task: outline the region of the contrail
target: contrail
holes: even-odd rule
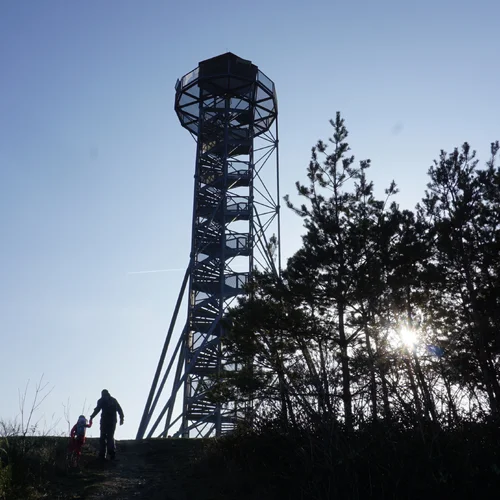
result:
[[[135,271],[127,272],[127,274],[140,274],[157,273],[168,272],[183,271],[186,269],[180,268],[173,268],[169,269],[150,270],[140,271]]]

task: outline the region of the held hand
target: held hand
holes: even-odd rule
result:
[[[120,418],[120,426],[123,425],[124,421],[123,417],[121,420]]]
[[[91,418],[89,421],[89,427],[92,427],[93,422]]]

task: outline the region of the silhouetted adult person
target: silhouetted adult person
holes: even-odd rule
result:
[[[104,389],[101,394],[101,398],[97,401],[97,405],[90,417],[90,425],[94,417],[101,411],[100,430],[100,445],[99,458],[106,458],[106,450],[110,459],[115,459],[115,442],[114,437],[117,421],[117,412],[120,417],[120,425],[123,425],[124,419],[123,411],[117,400],[111,396],[108,390]]]

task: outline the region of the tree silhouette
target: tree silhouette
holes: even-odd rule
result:
[[[500,392],[498,377],[500,342],[500,171],[495,163],[499,148],[498,142],[491,144],[491,157],[483,170],[467,143],[449,154],[442,152],[429,170],[429,186],[415,211],[401,210],[394,199],[398,191],[394,182],[386,189],[384,199],[376,199],[373,183],[367,177],[370,159],[356,163],[347,142],[348,133],[343,118],[337,112],[330,141],[319,141],[312,149],[306,183],[296,182],[297,193],[303,202],[298,206],[285,196],[287,206],[303,219],[302,247],[289,259],[281,277],[269,272],[256,273],[246,296],[228,313],[225,352],[229,362],[240,363],[248,368],[236,373],[228,372],[219,383],[231,396],[247,402],[254,416],[285,428],[309,426],[328,421],[351,432],[367,424],[380,422],[426,433],[426,428],[454,427],[469,419],[497,417]],[[413,345],[402,343],[399,336],[403,329],[414,331],[418,338]]]

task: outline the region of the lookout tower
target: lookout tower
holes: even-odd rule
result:
[[[207,394],[213,382],[223,370],[238,370],[237,366],[225,367],[222,341],[224,334],[220,319],[238,295],[243,294],[255,268],[266,268],[276,272],[280,270],[279,168],[277,114],[277,98],[274,83],[253,64],[231,53],[227,53],[198,63],[198,67],[178,80],[175,87],[175,110],[182,126],[188,130],[196,141],[196,154],[191,249],[189,261],[136,438],[159,436],[208,437],[230,431],[242,415],[236,401],[223,405],[211,401]],[[177,328],[178,314],[185,296],[187,300],[187,320]],[[271,234],[277,238],[276,263],[269,250]]]

